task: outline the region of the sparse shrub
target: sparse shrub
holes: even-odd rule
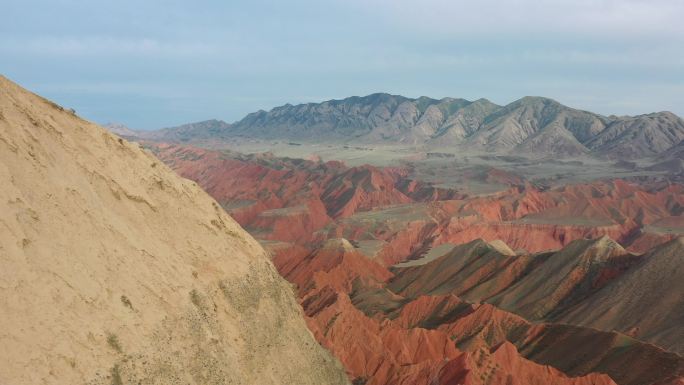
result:
[[[201,298],[199,294],[196,289],[192,289],[194,290],[191,290],[190,295],[191,302],[197,307],[201,307]]]
[[[128,307],[132,310],[134,310],[133,306],[130,300],[124,295],[123,294],[120,298],[121,301],[123,305]]]
[[[123,382],[121,378],[120,369],[118,364],[115,364],[111,371],[112,385],[123,385]]]
[[[324,334],[326,337],[330,329],[333,325],[341,313],[337,313],[329,320],[325,327]]]
[[[122,348],[117,336],[115,334],[109,333],[107,337],[107,342],[110,347],[116,351],[120,353],[122,352]]]

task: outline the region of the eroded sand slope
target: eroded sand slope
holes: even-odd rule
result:
[[[278,276],[263,249],[193,182],[178,177],[163,164],[138,147],[21,88],[0,76],[0,310],[0,384],[340,384],[348,382],[341,368],[307,331],[290,286]]]

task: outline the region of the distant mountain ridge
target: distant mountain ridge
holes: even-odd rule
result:
[[[502,107],[483,98],[473,101],[455,98],[432,99],[427,97],[412,98],[380,93],[366,96],[295,105],[288,104],[265,111],[257,111],[232,124],[217,120],[213,120],[148,132],[139,132],[138,136],[147,139],[180,142],[191,142],[201,140],[222,140],[239,137],[248,138],[292,140],[315,142],[354,142],[417,145],[433,147],[462,145],[472,149],[499,152],[518,152],[572,156],[590,154],[612,158],[640,158],[658,155],[678,145],[684,138],[684,120],[669,111],[635,116],[606,116],[565,106],[552,99],[541,97],[524,97]]]

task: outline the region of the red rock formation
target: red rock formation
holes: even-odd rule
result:
[[[397,170],[386,170],[371,166],[364,166],[348,168],[339,162],[320,162],[292,159],[276,158],[267,154],[249,156],[167,144],[149,144],[158,157],[183,176],[195,181],[223,205],[226,210],[243,226],[262,239],[294,241],[303,243],[312,239],[314,233],[335,218],[342,218],[374,207],[413,202],[411,198],[398,189],[400,174]]]
[[[502,239],[514,248],[523,248],[529,251],[539,251],[559,248],[576,239],[606,235],[628,245],[633,242],[634,231],[667,218],[681,218],[681,209],[684,205],[684,185],[671,185],[652,192],[644,187],[618,180],[609,182],[596,182],[588,184],[571,185],[541,192],[531,187],[509,190],[508,194],[467,200],[459,209],[458,214],[475,214],[479,220],[473,224],[472,220],[461,223],[457,215],[439,237],[436,242],[463,243],[479,237],[487,240]]]
[[[538,224],[503,222],[489,222],[470,224],[462,224],[457,221],[450,223],[436,239],[434,244],[447,243],[452,243],[456,244],[465,243],[481,238],[488,241],[502,240],[515,250],[524,250],[533,252],[559,249],[574,240],[588,238],[596,238],[606,235],[612,238],[620,239],[631,231],[618,225],[596,226],[579,226],[556,224]]]
[[[684,186],[676,184],[649,187],[618,180],[565,186],[543,191],[516,178],[502,180],[518,186],[491,196],[465,198],[454,190],[438,188],[421,181],[408,179],[409,172],[400,168],[381,168],[366,166],[349,168],[338,162],[320,162],[272,157],[268,154],[244,155],[171,145],[156,144],[151,146],[158,156],[182,175],[197,182],[223,205],[239,223],[260,239],[283,240],[301,243],[341,236],[354,240],[375,239],[385,242],[375,256],[390,265],[416,255],[427,248],[444,243],[461,244],[480,238],[489,241],[501,239],[515,249],[523,249],[532,252],[562,248],[573,240],[607,235],[636,252],[642,252],[655,245],[671,239],[678,229],[683,234]],[[405,211],[411,211],[411,202],[436,202],[426,208],[424,203],[414,204],[416,213],[422,213],[420,218],[384,213],[383,207],[399,204],[410,204]],[[364,223],[341,220],[371,211],[377,215],[364,215]],[[491,177],[501,179],[495,170],[490,170]]]
[[[319,342],[331,350],[345,366],[350,377],[359,384],[610,384],[613,377],[621,385],[676,384],[684,374],[684,358],[614,331],[552,323],[570,309],[588,301],[632,269],[636,258],[618,246],[607,251],[573,246],[590,242],[580,240],[561,253],[539,251],[560,249],[579,239],[609,236],[633,251],[643,251],[673,236],[683,225],[684,187],[676,184],[652,186],[613,181],[566,186],[545,190],[488,170],[486,177],[517,185],[501,193],[480,197],[465,197],[456,191],[409,179],[407,170],[365,166],[349,168],[340,163],[275,158],[267,154],[245,156],[178,146],[154,145],[153,151],[182,175],[197,182],[212,195],[244,226],[271,249],[278,272],[295,285],[309,326]],[[388,268],[397,263],[430,255],[431,262],[421,261],[408,268]],[[471,242],[441,256],[432,248]],[[516,250],[527,249],[517,254],[494,240],[502,240]],[[622,330],[638,338],[639,330]],[[540,321],[536,325],[524,317]]]
[[[680,354],[684,354],[684,295],[684,237],[682,237],[654,248],[643,257],[641,263],[628,271],[619,278],[614,280],[602,290],[573,308],[561,319],[565,321],[598,328],[623,331],[643,340],[650,341]]]
[[[452,294],[440,295],[420,295],[410,301],[381,288],[393,274],[377,263],[369,260],[344,239],[335,239],[312,253],[300,247],[277,247],[274,259],[281,273],[298,287],[302,305],[308,318],[308,324],[318,340],[340,358],[352,379],[369,384],[447,384],[457,380],[466,383],[578,383],[612,383],[609,377],[615,376],[619,384],[640,385],[670,381],[684,375],[684,359],[637,340],[625,343],[626,336],[613,332],[553,324],[533,324],[521,316],[502,310],[491,304],[470,303]],[[439,278],[446,264],[435,270],[429,265],[440,266],[439,261],[404,269],[408,271],[424,269],[433,281],[430,287],[441,287],[440,280],[449,280],[455,290],[468,292],[474,282],[504,279],[503,290],[516,290],[516,285],[537,273],[542,274],[544,264],[558,264],[553,261],[569,253],[587,255],[578,259],[578,266],[591,266],[594,261],[610,261],[616,256],[628,255],[618,246],[613,247],[610,240],[600,240],[593,242],[583,241],[554,257],[550,254],[532,262],[534,258],[528,260],[513,279],[505,278],[512,261],[527,257],[514,255],[502,245],[491,246],[481,241],[455,249],[478,258],[481,262],[465,260],[458,262],[471,270],[465,277],[481,277],[473,282],[448,275]],[[605,285],[601,274],[588,274],[590,285]],[[373,288],[374,301],[356,298],[368,294],[357,287]],[[611,376],[590,374],[598,370],[606,372]],[[377,303],[384,300],[391,302],[384,308]],[[660,372],[650,369],[655,365],[662,365]],[[585,376],[580,378],[565,376],[561,370],[573,376]],[[367,315],[368,307],[373,307],[372,316]],[[497,291],[502,289],[496,285],[489,285]],[[568,269],[560,268],[561,276]]]
[[[423,328],[411,323],[422,322],[430,317],[437,319],[452,312],[454,307],[463,306],[467,310],[472,306],[463,303],[456,297],[424,297],[406,306],[396,320],[379,317],[370,318],[355,306],[349,295],[352,289],[350,282],[364,277],[371,282],[380,283],[388,277],[389,273],[353,250],[347,240],[332,240],[320,249],[308,255],[289,268],[280,269],[288,279],[297,284],[309,326],[318,340],[339,358],[352,378],[359,383],[380,385],[385,384],[415,384],[419,385],[448,384],[458,380],[471,384],[506,384],[515,379],[514,383],[597,384],[614,384],[607,375],[591,374],[583,377],[569,378],[558,370],[531,362],[521,357],[512,345],[503,344],[489,352],[488,348],[478,353],[464,353],[457,348],[451,336],[444,330]],[[312,266],[315,271],[312,276],[306,274]],[[285,262],[284,258],[276,259]]]

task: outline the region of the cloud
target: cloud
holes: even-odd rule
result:
[[[141,3],[130,0],[103,3],[81,0],[10,0],[0,32],[0,72],[58,101],[63,98],[80,111],[93,111],[92,119],[126,121],[135,126],[155,127],[174,118],[178,123],[204,117],[238,119],[248,112],[286,102],[315,101],[328,96],[342,97],[381,91],[418,96],[486,97],[503,104],[526,94],[549,96],[591,110],[607,113],[641,113],[665,108],[683,114],[684,78],[684,24],[679,20],[684,13],[684,0],[385,0],[256,0],[245,2],[198,0],[200,4],[178,1],[149,0]]]
[[[218,50],[217,46],[203,42],[164,41],[148,38],[122,38],[106,36],[69,37],[40,36],[25,38],[0,38],[0,51],[10,54],[46,55],[67,56],[115,56],[119,55],[150,56],[160,55],[165,56],[185,56],[215,54]]]
[[[405,30],[425,34],[435,33],[450,34],[473,34],[496,36],[502,33],[512,36],[521,34],[530,35],[543,33],[562,34],[572,34],[576,36],[620,37],[676,35],[681,38],[684,34],[684,24],[680,20],[684,10],[684,2],[679,0],[483,0],[476,1],[454,0],[428,0],[417,2],[406,0],[349,0],[351,4],[364,13],[372,14],[389,25],[401,25]]]

